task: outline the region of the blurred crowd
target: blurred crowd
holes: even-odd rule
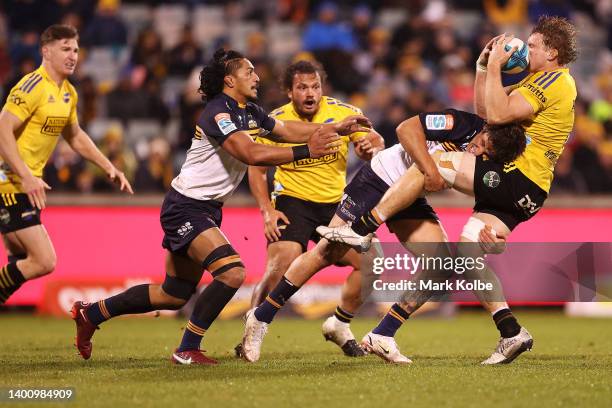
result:
[[[315,59],[321,62],[329,75],[324,92],[360,107],[370,117],[388,145],[396,143],[395,127],[404,119],[420,112],[450,107],[472,111],[475,60],[488,40],[499,33],[510,32],[525,40],[539,15],[562,15],[572,20],[579,28],[580,59],[570,67],[578,86],[575,129],[557,166],[552,193],[612,193],[612,2],[608,0],[428,0],[313,1],[309,0],[177,1],[59,0],[4,0],[0,5],[0,92],[3,102],[15,82],[39,65],[38,36],[45,27],[56,22],[70,23],[79,29],[81,53],[77,71],[71,80],[79,92],[79,115],[81,124],[116,165],[128,175],[137,192],[164,192],[177,172],[189,146],[196,119],[203,105],[197,92],[199,71],[218,46],[240,50],[252,60],[261,79],[259,104],[270,110],[288,101],[277,81],[285,65],[298,59]],[[46,178],[54,190],[90,192],[110,191],[114,188],[96,169],[83,162],[66,143],[61,142],[46,170]],[[507,76],[507,84],[517,80]]]

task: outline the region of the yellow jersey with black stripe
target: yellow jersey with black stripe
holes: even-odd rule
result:
[[[322,203],[334,203],[340,201],[346,182],[346,172],[349,142],[350,143],[366,136],[365,132],[357,132],[350,135],[341,137],[343,142],[338,151],[317,159],[304,159],[277,166],[274,178],[274,190],[271,198],[281,195],[286,195],[307,201]],[[359,109],[334,98],[323,96],[319,104],[319,108],[312,120],[313,123],[325,123],[338,122],[351,115],[362,114]],[[308,121],[298,115],[291,101],[289,103],[273,111],[269,116],[281,120]],[[265,138],[256,138],[258,143],[282,146],[292,146],[293,144],[275,142]]]
[[[568,68],[561,68],[551,71],[537,72],[528,76],[519,83],[515,89],[520,93],[533,108],[534,116],[524,123],[527,139],[527,145],[523,154],[513,163],[506,167],[510,170],[516,167],[528,178],[548,193],[552,182],[554,167],[572,130],[574,122],[574,105],[577,95],[575,82]]]
[[[51,79],[42,64],[38,69],[22,78],[11,91],[3,108],[20,119],[24,123],[16,132],[17,143],[19,154],[34,176],[42,178],[43,170],[56,145],[65,126],[77,122],[77,94],[75,88],[66,80],[59,86]],[[11,171],[7,163],[2,163],[0,170],[0,193],[12,193],[21,192],[21,183],[19,177]]]

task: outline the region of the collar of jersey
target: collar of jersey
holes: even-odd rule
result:
[[[231,107],[237,107],[241,109],[242,109],[246,108],[246,104],[242,104],[240,103],[230,96],[222,92],[221,95],[229,102]]]
[[[48,73],[45,68],[44,65],[41,64],[39,68],[37,70],[46,81],[50,83],[54,86],[59,88],[59,89],[63,88],[66,79],[63,80],[60,86],[57,85],[48,74]]]

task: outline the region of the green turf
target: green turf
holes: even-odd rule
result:
[[[215,367],[175,366],[169,363],[170,353],[180,339],[183,321],[166,318],[137,318],[119,319],[105,324],[96,335],[93,358],[88,361],[80,360],[72,345],[73,321],[1,314],[0,387],[75,387],[77,398],[66,407],[162,406],[167,407],[209,406],[220,407],[300,407],[305,406],[350,407],[483,406],[610,406],[612,399],[612,322],[604,319],[570,319],[557,312],[518,312],[520,320],[535,337],[535,348],[507,366],[481,367],[478,362],[486,357],[497,341],[496,332],[489,317],[483,313],[463,312],[458,318],[450,320],[413,319],[404,326],[397,337],[399,345],[415,361],[410,367],[384,364],[374,356],[358,359],[344,358],[331,343],[324,342],[320,332],[321,321],[279,320],[273,324],[266,338],[260,363],[250,364],[232,358],[232,349],[242,335],[242,321],[218,321],[207,334],[205,344],[210,356],[218,358],[222,364]],[[352,324],[358,338],[372,327],[375,321],[358,319]],[[38,404],[11,404],[5,406],[42,406]],[[50,407],[58,404],[44,403]]]

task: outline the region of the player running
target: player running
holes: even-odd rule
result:
[[[56,264],[56,254],[50,238],[40,219],[41,212],[46,206],[46,190],[51,188],[42,180],[43,170],[61,135],[76,152],[102,169],[110,179],[118,184],[121,191],[134,193],[126,178],[99,150],[87,134],[79,125],[77,114],[77,92],[67,79],[75,70],[78,60],[78,32],[70,25],[51,25],[40,36],[40,49],[42,56],[42,64],[38,69],[22,78],[11,91],[0,114],[0,155],[2,159],[0,166],[0,230],[8,257],[8,263],[0,271],[0,306],[28,280],[35,279],[53,272]]]
[[[424,113],[404,121],[397,130],[400,143],[381,152],[373,158],[371,165],[365,165],[346,188],[343,198],[330,225],[345,225],[358,219],[376,204],[394,182],[400,178],[413,164],[426,165],[430,152],[467,150],[473,154],[487,153],[491,160],[512,161],[524,150],[525,138],[523,129],[518,125],[493,126],[485,127],[484,121],[479,117],[470,113],[450,109],[442,112]],[[280,282],[270,293],[264,302],[248,315],[243,342],[243,351],[246,361],[258,361],[260,354],[261,345],[268,327],[275,315],[286,302],[312,275],[341,258],[349,249],[349,245],[334,243],[322,239],[316,247],[296,259]],[[389,227],[402,243],[411,242],[446,242],[446,235],[433,210],[423,198],[388,220]]]
[[[563,150],[574,124],[574,104],[577,94],[575,82],[566,66],[577,58],[576,33],[574,26],[562,17],[541,17],[533,29],[528,41],[530,56],[529,75],[516,85],[505,90],[501,81],[501,67],[509,58],[514,50],[505,51],[505,46],[512,37],[501,35],[491,40],[478,59],[475,89],[475,108],[478,113],[485,116],[488,122],[498,124],[520,122],[525,129],[528,143],[524,153],[512,163],[503,165],[459,152],[443,154],[434,158],[428,167],[422,168],[424,175],[415,168],[391,188],[376,207],[349,228],[345,227],[331,230],[322,227],[321,232],[330,239],[365,247],[380,223],[415,200],[424,189],[434,191],[443,179],[448,185],[458,190],[475,196],[474,212],[463,229],[460,242],[473,243],[482,240],[489,245],[504,240],[518,224],[528,220],[538,212],[548,195],[556,162]],[[532,347],[533,338],[517,321],[499,292],[494,300],[482,293],[477,293],[482,304],[491,314],[501,337],[493,354],[481,363],[486,365],[509,363],[522,353]],[[402,323],[419,305],[396,304],[375,329],[364,338],[367,348],[387,360],[389,356],[382,350],[395,343],[393,336]],[[462,249],[474,257],[482,254],[477,245],[462,245]],[[397,359],[405,359],[397,349]]]
[[[274,189],[271,198],[268,190],[267,167],[250,166],[248,172],[250,187],[264,218],[264,232],[268,242],[266,271],[262,279],[254,288],[251,300],[251,308],[258,306],[278,283],[293,260],[306,251],[308,240],[319,241],[319,236],[315,230],[318,225],[327,225],[333,216],[346,184],[346,171],[349,143],[353,143],[357,156],[366,161],[371,159],[374,154],[384,148],[384,142],[381,136],[373,130],[368,133],[355,133],[342,137],[342,144],[336,153],[317,159],[306,159],[278,166],[274,176]],[[295,120],[321,124],[340,120],[352,115],[361,114],[360,110],[339,100],[321,94],[325,73],[317,63],[306,61],[299,61],[288,66],[284,73],[282,85],[291,101],[271,112],[271,117],[282,120]],[[341,265],[354,267],[342,289],[341,302],[337,307],[334,315],[327,320],[324,326],[325,336],[338,344],[347,356],[362,356],[366,354],[357,343],[349,327],[350,321],[360,304],[360,257],[353,249],[337,262]],[[290,146],[265,139],[258,139],[259,143]],[[236,348],[236,355],[241,356],[241,343]]]
[[[245,276],[244,264],[220,229],[223,203],[235,190],[246,172],[248,165],[275,165],[336,153],[339,142],[338,134],[348,134],[366,129],[359,125],[370,125],[364,116],[351,116],[338,123],[323,125],[299,122],[284,122],[270,117],[257,105],[249,100],[256,99],[259,79],[251,62],[238,52],[220,49],[200,73],[200,88],[205,104],[204,110],[197,122],[192,143],[180,173],[174,180],[162,206],[160,219],[164,234],[162,245],[167,251],[166,262],[166,275],[163,284],[146,284],[135,286],[115,296],[89,305],[82,302],[75,302],[72,311],[77,327],[76,345],[82,357],[88,360],[92,350],[91,338],[100,323],[118,315],[151,312],[160,309],[180,309],[196,291],[196,287],[205,269],[215,278],[198,297],[180,344],[172,356],[172,361],[178,364],[217,364],[216,360],[209,358],[202,353],[200,346],[203,335],[241,285]],[[267,146],[254,142],[260,136],[293,143],[309,143],[285,147]]]

